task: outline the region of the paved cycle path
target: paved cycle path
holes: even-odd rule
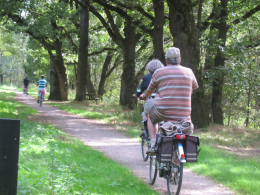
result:
[[[117,162],[129,168],[133,174],[142,179],[145,183],[149,183],[149,161],[145,162],[142,160],[141,151],[141,145],[138,139],[131,139],[109,125],[99,124],[97,121],[88,119],[68,113],[57,108],[43,103],[43,107],[39,107],[39,105],[34,98],[28,95],[22,94],[22,92],[17,92],[16,100],[33,108],[39,112],[41,120],[47,123],[52,124],[56,127],[64,131],[70,135],[80,140],[85,144],[90,146],[103,153],[108,157]],[[203,177],[191,172],[187,169],[184,170],[183,182],[180,195],[234,195],[236,194],[221,185],[213,182],[210,178]],[[167,194],[167,189],[166,180],[162,178],[157,177],[155,184],[150,186],[162,194]]]

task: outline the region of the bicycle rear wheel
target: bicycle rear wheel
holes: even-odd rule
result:
[[[42,107],[43,98],[43,94],[40,94],[39,103],[40,103],[40,107]]]
[[[146,154],[146,152],[150,147],[150,145],[149,140],[148,142],[146,138],[142,138],[141,146],[142,148],[142,156],[144,161],[147,161],[148,159],[148,154]]]
[[[183,174],[183,163],[180,163],[179,167],[178,165],[172,164],[171,169],[171,170],[167,176],[167,185],[168,195],[179,195],[181,189]]]
[[[155,155],[151,155],[150,158],[150,167],[149,171],[150,183],[152,185],[154,184],[157,176],[157,169],[158,163],[156,159],[156,156]]]

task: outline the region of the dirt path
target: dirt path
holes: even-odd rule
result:
[[[148,183],[149,169],[149,163],[143,161],[141,155],[141,147],[140,142],[136,139],[131,139],[119,132],[109,125],[99,124],[94,120],[85,119],[85,118],[70,114],[49,105],[43,104],[43,107],[39,107],[39,105],[33,97],[24,95],[20,92],[17,92],[16,100],[28,105],[38,111],[41,117],[41,119],[50,124],[52,124],[56,127],[64,131],[80,140],[85,144],[90,146],[103,153],[108,157],[132,170],[133,174],[142,179],[146,183]],[[234,193],[218,184],[214,183],[211,179],[200,176],[186,169],[184,169],[183,183],[180,195],[234,195]],[[152,187],[162,194],[166,194],[167,191],[166,186],[166,179],[158,178]]]

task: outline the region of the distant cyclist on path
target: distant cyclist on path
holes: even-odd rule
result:
[[[46,77],[43,75],[41,75],[41,79],[39,80],[37,84],[38,88],[38,96],[37,94],[38,99],[37,101],[39,104],[40,91],[43,90],[45,91],[47,86],[47,82],[44,78]]]
[[[23,90],[24,92],[27,87],[27,96],[28,94],[28,90],[29,80],[27,76],[26,76],[23,81],[22,83],[23,85]]]

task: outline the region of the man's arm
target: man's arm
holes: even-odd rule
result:
[[[145,93],[144,93],[139,96],[146,100],[150,98],[149,97],[153,92],[154,94],[155,88],[152,92],[152,90],[146,90]]]
[[[144,91],[146,92],[142,94],[142,98],[146,100],[147,100],[152,93],[154,93],[155,89],[156,91],[157,86],[158,85],[154,83],[156,83],[156,79],[154,78],[156,78],[156,74],[154,73],[152,77],[151,81],[146,91]]]

